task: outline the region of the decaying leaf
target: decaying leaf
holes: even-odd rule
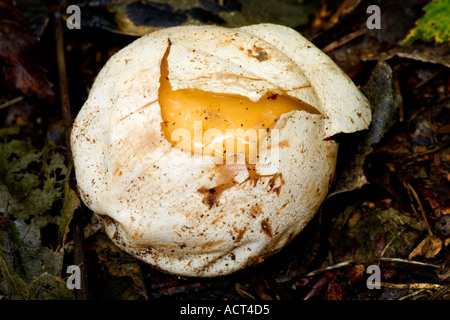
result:
[[[28,285],[28,289],[30,298],[34,299],[55,300],[70,300],[74,299],[73,293],[74,294],[73,290],[68,290],[66,282],[61,277],[53,275],[49,273],[44,272],[35,279]]]
[[[50,102],[54,102],[55,97],[54,93],[51,89],[52,85],[46,77],[46,72],[40,63],[37,57],[38,47],[38,38],[34,35],[26,24],[20,12],[14,4],[12,0],[0,1],[0,62],[5,80],[10,87],[19,89],[27,95],[35,94],[40,99],[45,99]]]
[[[362,207],[349,207],[342,212],[337,218],[330,236],[333,250],[333,256],[336,262],[366,260],[382,257],[402,258],[407,257],[411,249],[426,228],[422,220],[418,217],[413,217],[394,208],[388,208],[381,211],[377,208],[370,208]],[[377,247],[381,235],[385,238],[385,246],[380,254]],[[357,222],[348,224],[355,215],[359,216]]]
[[[136,260],[113,244],[104,234],[99,233],[95,235],[96,239],[95,251],[97,252],[98,258],[107,271],[102,276],[105,295],[125,300],[144,299],[148,299],[148,297],[141,270],[138,261]]]
[[[372,146],[380,142],[381,140],[395,122],[396,118],[397,109],[402,99],[400,95],[395,90],[392,77],[392,71],[390,67],[384,60],[380,60],[377,65],[368,83],[362,88],[362,92],[367,96],[372,108],[372,122],[368,130],[363,135],[359,134],[355,135],[358,140],[355,144],[346,142],[340,146],[340,153],[345,155],[338,160],[341,162],[341,168],[335,184],[327,197],[340,193],[358,189],[367,183],[367,179],[364,173],[363,166],[366,158],[372,151]]]
[[[450,47],[445,44],[440,45],[432,46],[421,44],[413,44],[415,45],[400,47],[396,47],[386,52],[382,53],[382,58],[386,60],[390,59],[395,56],[414,60],[429,63],[440,64],[450,68]],[[366,58],[363,60],[368,60],[379,59],[381,55],[376,55],[370,58]]]
[[[64,299],[68,300],[73,299],[73,292],[67,289],[66,282],[60,278],[49,273],[45,272],[41,274],[28,283],[24,281],[22,277],[14,271],[10,263],[7,259],[2,251],[0,249],[0,271],[4,281],[0,281],[0,288],[2,288],[5,283],[9,289],[13,291],[13,298],[16,294],[20,299],[57,299],[59,300]]]
[[[75,191],[71,188],[69,183],[69,179],[66,179],[64,194],[64,198],[63,207],[61,213],[61,219],[58,231],[58,242],[61,244],[65,242],[66,235],[68,231],[70,221],[72,220],[73,215],[75,211],[81,204],[81,203]],[[70,169],[68,175],[70,175]]]
[[[62,281],[60,278],[64,255],[62,248],[57,240],[58,232],[58,227],[61,222],[59,210],[60,203],[63,198],[65,180],[67,172],[64,160],[55,150],[50,142],[46,142],[41,149],[34,147],[30,141],[14,139],[2,131],[0,145],[0,226],[0,237],[1,265],[0,288],[13,298],[32,299],[54,296],[61,298],[73,297],[73,293],[61,285]]]
[[[50,19],[53,15],[54,7],[52,7],[56,3],[52,0],[13,0],[20,11],[28,26],[29,25],[34,35],[41,37],[49,24]]]
[[[419,256],[423,256],[428,259],[435,257],[441,250],[442,248],[443,242],[439,237],[432,235],[427,235],[423,241],[412,251],[408,258],[409,259],[411,260]]]
[[[446,0],[433,0],[424,7],[425,15],[416,21],[416,27],[412,29],[403,41],[404,44],[410,44],[417,40],[430,41],[434,41],[437,43],[442,43],[450,40],[450,1]]]
[[[13,269],[10,265],[10,263],[4,254],[2,249],[0,252],[0,269],[3,279],[0,279],[0,288],[3,288],[5,284],[12,290],[13,290],[22,298],[27,299],[29,296],[27,288],[27,285],[20,276],[15,273]]]

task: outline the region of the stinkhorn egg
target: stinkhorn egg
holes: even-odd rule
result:
[[[338,133],[349,133],[366,129],[372,120],[368,101],[343,71],[325,54],[293,29],[273,24],[259,24],[236,28],[227,28],[215,26],[184,26],[162,29],[141,37],[112,56],[97,76],[87,100],[76,117],[71,135],[71,144],[78,188],[82,200],[101,219],[105,231],[115,244],[132,255],[165,272],[183,276],[207,277],[225,275],[259,262],[282,249],[307,225],[323,201],[334,178],[338,146],[333,136]]]

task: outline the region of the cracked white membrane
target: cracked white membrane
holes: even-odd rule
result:
[[[102,219],[106,233],[120,247],[136,257],[166,272],[184,276],[216,276],[228,274],[262,261],[281,249],[305,227],[320,206],[334,177],[338,145],[331,137],[339,132],[349,133],[367,128],[371,120],[369,103],[352,82],[332,60],[297,32],[287,27],[269,24],[258,24],[234,29],[211,26],[186,26],[163,29],[142,37],[115,54],[99,73],[88,98],[75,120],[71,136],[71,142],[78,187],[84,203]],[[216,161],[223,156],[180,150],[171,139],[167,124],[188,123],[189,112],[178,115],[167,111],[162,98],[165,80],[173,92],[201,93],[247,99],[250,106],[268,98],[291,99],[298,106],[279,115],[273,123],[264,123],[271,127],[258,150],[259,160],[251,165],[247,153],[235,154],[236,163]],[[255,111],[244,120],[247,127],[262,126],[258,121],[250,122],[259,114]],[[233,104],[224,113],[208,110],[220,119],[232,116]],[[240,121],[240,112],[237,108],[233,118]],[[228,127],[217,122],[221,130]]]

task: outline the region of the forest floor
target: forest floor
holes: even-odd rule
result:
[[[367,13],[368,1],[268,1],[262,8],[249,1],[166,1],[165,5],[152,3],[157,1],[99,1],[81,5],[81,29],[69,29],[67,22],[74,21],[63,7],[55,6],[52,1],[7,1],[0,3],[0,61],[4,73],[0,80],[0,299],[127,299],[316,300],[450,300],[450,50],[448,42],[404,41],[424,12],[422,8],[430,1],[378,1],[380,28],[376,28],[376,11]],[[161,27],[190,23],[212,23],[227,26],[243,25],[258,22],[271,22],[292,26],[324,51],[345,71],[368,98],[372,105],[374,120],[368,131],[335,137],[340,144],[337,178],[321,208],[309,225],[283,250],[259,265],[220,278],[183,278],[162,273],[118,249],[102,231],[94,214],[79,200],[67,140],[72,122],[86,99],[95,77],[110,56],[141,35]],[[68,266],[82,264],[82,290],[69,290],[66,285]]]

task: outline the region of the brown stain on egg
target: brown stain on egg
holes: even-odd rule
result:
[[[115,242],[120,246],[124,247],[126,246],[126,242],[125,241],[121,236],[119,232],[119,228],[121,228],[119,223],[110,217],[105,215],[98,215],[99,218],[102,224],[106,227],[110,228],[115,231],[111,237],[111,239]]]
[[[218,240],[216,241],[211,241],[204,243],[201,247],[202,250],[207,251],[213,249],[213,248],[218,246],[224,242],[224,240]]]
[[[234,186],[235,185],[234,181],[233,183],[221,184],[213,188],[209,188],[203,187],[198,189],[199,193],[203,194],[203,198],[202,202],[210,209],[214,206],[218,204],[218,200],[223,192],[228,189]]]
[[[248,173],[248,177],[244,182],[248,181],[252,183],[254,187],[255,187],[258,181],[261,177],[261,175],[257,173],[256,169],[256,165],[254,164],[247,163],[246,166],[247,171]]]
[[[290,146],[289,140],[284,140],[279,143],[279,148],[289,148]]]
[[[271,178],[268,183],[270,190],[274,192],[279,196],[282,188],[285,184],[285,180],[283,178],[281,173],[275,173]],[[278,179],[279,183],[277,185],[277,181]]]
[[[245,227],[242,229],[233,228],[234,230],[237,234],[238,235],[234,236],[233,237],[235,244],[236,244],[242,241],[243,237],[245,234],[247,230],[247,227]]]
[[[270,57],[270,55],[262,48],[255,45],[254,45],[252,49],[248,49],[247,51],[247,55],[250,57],[256,58],[260,62],[268,60]]]
[[[257,204],[252,205],[249,211],[249,214],[254,218],[255,218],[261,214],[262,212],[261,204],[259,203],[255,203]]]
[[[290,146],[289,140],[284,140],[282,141],[277,144],[272,146],[273,145],[269,145],[267,148],[267,150],[271,150],[273,148],[277,148],[281,149],[285,148],[289,148]]]
[[[218,184],[214,187],[210,188],[206,187],[202,187],[196,190],[204,196],[202,202],[210,209],[214,206],[218,204],[218,201],[223,192],[233,187],[238,184],[234,179],[237,171],[238,170],[236,166],[228,164],[223,165],[218,165],[214,168],[216,180]]]
[[[116,167],[113,172],[113,175],[116,176],[121,176],[122,174],[121,168],[120,166],[116,166]]]
[[[281,173],[278,173],[270,175],[261,175],[257,173],[256,165],[247,163],[244,168],[242,165],[222,164],[216,165],[214,172],[217,184],[215,187],[202,187],[197,190],[203,197],[202,202],[207,206],[209,210],[218,205],[219,203],[219,199],[225,191],[234,187],[234,186],[243,184],[249,182],[255,187],[261,178],[270,178],[268,184],[270,191],[275,192],[279,197],[282,187],[286,184]],[[235,177],[239,170],[247,170],[248,174],[247,179],[240,183],[235,181],[234,177]],[[261,207],[252,207],[250,214],[254,216],[258,215],[261,211]]]
[[[271,238],[273,237],[271,223],[270,225],[270,220],[271,219],[267,218],[261,221],[261,230],[267,237]]]

